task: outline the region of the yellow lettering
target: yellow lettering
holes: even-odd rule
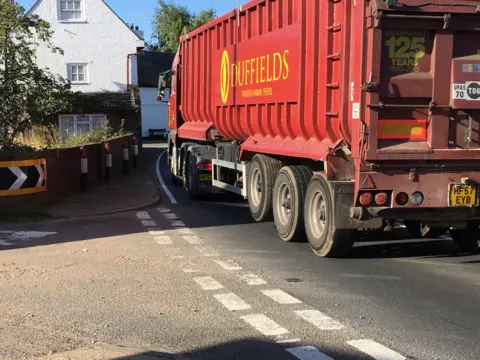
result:
[[[273,69],[273,79],[274,81],[278,81],[281,77],[282,71],[282,58],[280,53],[276,53],[274,54]],[[278,59],[278,63],[277,65],[277,61]],[[277,76],[277,72],[278,70],[278,74]],[[277,67],[278,64],[278,69]]]
[[[245,82],[244,79],[245,81],[245,62],[241,62],[241,65],[242,71],[239,71],[238,74],[238,81],[239,86],[243,86]],[[237,68],[240,69],[240,67]]]
[[[253,77],[254,73],[256,73],[254,64],[253,63],[257,60],[255,59],[251,59],[250,61],[251,69],[250,69],[251,71],[250,76],[251,74],[250,79],[250,83],[253,84]]]
[[[265,60],[265,56],[261,56],[260,61],[260,82],[263,83],[265,82],[265,66],[264,62]]]
[[[271,82],[272,81],[272,77],[269,75],[271,75],[270,72],[270,55],[267,55],[267,62],[266,66],[267,70],[267,82]]]
[[[250,73],[250,69],[251,63],[250,65],[250,60],[246,60],[245,62],[244,60],[245,66],[245,85],[248,85],[248,76]]]
[[[237,65],[234,63],[232,63],[231,70],[231,86],[232,88],[236,86],[237,81],[238,77],[237,70]]]
[[[283,54],[283,58],[284,72],[282,77],[284,80],[288,79],[289,73],[289,67],[287,59],[287,55],[289,54],[289,50],[285,50]]]

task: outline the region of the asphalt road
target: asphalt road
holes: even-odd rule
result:
[[[0,234],[0,359],[23,360],[83,347],[96,343],[118,344],[123,346],[178,354],[198,360],[220,359],[233,360],[395,360],[406,359],[429,360],[480,360],[480,289],[480,256],[460,256],[450,240],[426,241],[389,241],[359,244],[351,259],[323,259],[314,255],[306,244],[284,244],[276,235],[273,223],[253,223],[245,202],[219,196],[206,201],[190,201],[181,187],[172,185],[164,156],[159,159],[158,175],[167,191],[159,208],[92,218],[48,221],[2,228]],[[390,237],[401,237],[403,231],[399,228]]]

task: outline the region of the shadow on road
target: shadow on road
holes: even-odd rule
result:
[[[273,342],[262,341],[257,339],[243,339],[241,340],[225,343],[210,347],[197,349],[193,351],[176,355],[168,355],[163,353],[152,351],[148,351],[132,355],[113,358],[112,360],[188,360],[186,359],[199,360],[229,359],[236,360],[269,360],[273,359],[284,360],[297,359],[286,350],[290,347],[277,344]],[[367,357],[349,354],[345,350],[329,348],[326,354],[333,359],[338,360],[360,360],[367,359]],[[305,353],[302,354],[304,359],[326,359],[325,356],[321,357],[317,349],[311,348],[303,350],[306,352],[311,351],[309,354]],[[291,348],[299,346],[291,344]],[[297,348],[297,352],[302,350]]]

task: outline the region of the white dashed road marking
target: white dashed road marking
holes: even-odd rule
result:
[[[136,215],[138,219],[142,220],[146,220],[150,219],[150,214],[149,216],[148,212],[138,212]]]
[[[157,208],[157,211],[161,213],[166,213],[170,211],[170,209],[166,208]]]
[[[226,259],[228,260],[213,260],[219,265],[226,270],[232,271],[241,270],[242,270],[242,267],[232,260],[230,259]]]
[[[192,279],[197,283],[197,284],[201,286],[203,290],[218,290],[223,288],[223,286],[217,281],[211,277],[209,276],[205,276],[207,277],[196,277]]]
[[[285,350],[297,358],[301,360],[333,360],[332,358],[319,351],[319,350],[312,346],[301,346],[303,347],[299,347],[289,348]]]
[[[294,297],[279,289],[274,289],[276,290],[262,290],[262,293],[269,297],[276,302],[280,304],[298,304],[303,302]]]
[[[367,354],[373,358],[377,360],[405,360],[405,357],[386,347],[374,341],[367,339],[357,340],[347,341],[347,345],[348,344]]]
[[[287,339],[289,338],[285,339],[276,340],[276,343],[281,344],[294,343],[299,342],[302,340],[297,338],[293,339]]]
[[[185,223],[181,221],[172,221],[171,224],[172,226],[177,227],[184,227],[185,225]]]
[[[225,294],[218,294],[214,295],[215,298],[230,311],[234,311],[247,310],[252,308],[252,307],[239,297],[236,295],[232,293],[229,293]]]
[[[309,322],[321,330],[337,330],[345,328],[343,325],[324,314],[317,310],[299,310],[294,312],[305,320]]]
[[[157,179],[165,193],[166,193],[169,199],[172,204],[177,204],[176,200],[166,185],[161,175],[160,170],[160,161],[163,156],[168,152],[165,149],[158,157],[156,161],[156,171]]]
[[[156,222],[152,220],[141,220],[142,225],[143,225],[147,227],[157,226]]]
[[[249,285],[263,285],[268,283],[257,275],[253,274],[245,274],[243,275],[239,275],[239,278],[244,281]]]
[[[178,216],[176,214],[172,213],[164,213],[163,216],[167,219],[178,219]]]
[[[155,238],[156,242],[160,245],[168,245],[173,244],[173,242],[169,236],[155,236]]]
[[[209,248],[201,247],[196,247],[196,250],[204,256],[206,257],[219,256],[219,254],[213,250],[207,249]]]
[[[158,235],[164,235],[165,233],[165,231],[158,229],[148,229],[148,230],[150,234],[155,236]]]
[[[200,244],[204,242],[198,237],[196,236],[183,236],[183,238],[187,243],[192,245],[195,244]]]
[[[184,234],[193,234],[193,231],[191,229],[187,228],[180,228],[176,229],[179,233]]]
[[[267,336],[272,336],[286,334],[290,332],[282,327],[272,320],[266,316],[262,314],[250,314],[252,315],[243,316],[240,318],[263,334]]]

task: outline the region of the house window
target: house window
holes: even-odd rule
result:
[[[82,20],[82,0],[59,0],[59,4],[60,12],[59,10],[60,20],[65,21],[69,21]]]
[[[60,134],[64,137],[79,135],[83,135],[89,132],[102,127],[106,125],[106,115],[100,114],[92,114],[88,115],[59,115],[59,126]]]
[[[88,81],[87,64],[68,64],[68,78],[72,84],[84,84],[88,83]]]

